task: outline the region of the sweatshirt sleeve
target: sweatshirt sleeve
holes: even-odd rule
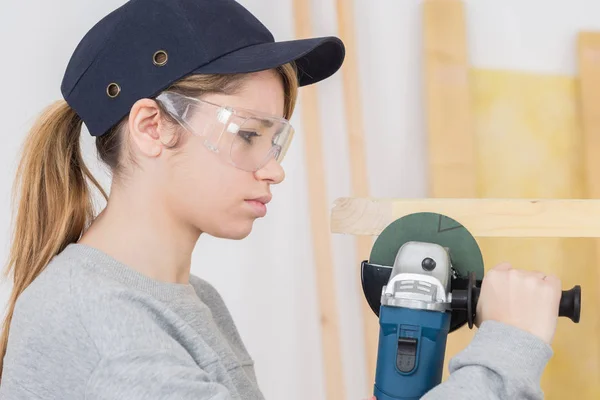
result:
[[[102,400],[117,399],[140,400],[156,399],[171,400],[233,400],[233,397],[224,385],[213,382],[209,375],[191,360],[174,351],[154,349],[139,351],[130,351],[102,359],[89,379],[86,388],[85,398],[89,400]]]
[[[494,321],[486,321],[480,327],[471,343],[451,360],[449,364],[450,375],[447,380],[433,389],[421,399],[426,400],[443,400],[459,399],[464,400],[487,399],[493,400],[516,399],[541,400],[545,397],[540,385],[542,373],[553,353],[551,347],[538,338],[529,333],[511,326]]]

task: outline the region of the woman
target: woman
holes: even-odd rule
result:
[[[48,108],[33,127],[26,143],[18,175],[19,204],[8,269],[14,273],[14,287],[2,333],[0,398],[12,399],[262,399],[250,357],[219,294],[207,282],[190,274],[191,251],[202,233],[226,239],[241,239],[250,234],[254,220],[263,217],[271,196],[270,187],[285,179],[281,163],[294,133],[288,121],[294,109],[298,87],[324,80],[338,70],[344,58],[344,45],[335,37],[276,43],[268,30],[244,8],[230,0],[132,0],[95,25],[76,49],[66,71],[61,87],[64,100]],[[549,356],[560,292],[558,279],[499,267],[485,278],[479,305],[483,322],[474,343],[454,360],[452,378],[431,393],[431,398],[495,398],[540,397],[539,376]],[[83,123],[96,139],[99,156],[112,170],[113,180],[106,208],[95,218],[88,181],[104,193],[83,163],[79,142]]]

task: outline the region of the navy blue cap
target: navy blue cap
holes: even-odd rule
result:
[[[341,67],[345,54],[344,44],[336,37],[311,38],[276,42],[271,32],[245,8],[234,0],[131,0],[101,19],[84,37],[75,50],[68,64],[61,86],[61,91],[66,101],[77,113],[93,136],[102,135],[129,113],[131,106],[140,98],[153,98],[175,81],[194,73],[249,73],[273,68],[295,60],[298,67],[300,86],[312,84],[331,76]]]

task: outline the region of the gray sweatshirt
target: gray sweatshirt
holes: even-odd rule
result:
[[[103,400],[114,399],[145,400],[154,399],[197,400],[264,399],[257,382],[252,359],[247,352],[225,304],[215,289],[204,281],[192,275],[189,284],[171,284],[154,281],[131,269],[96,249],[80,244],[74,244],[67,247],[24,292],[19,298],[13,319],[0,387],[0,400],[72,399]],[[543,399],[539,385],[542,371],[552,353],[551,348],[529,334],[498,323],[486,322],[481,327],[472,343],[451,361],[451,377],[427,395],[424,399]],[[360,400],[359,394],[348,398]]]

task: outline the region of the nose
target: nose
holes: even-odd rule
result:
[[[284,180],[285,176],[285,172],[281,164],[277,162],[273,157],[261,168],[255,172],[256,179],[263,181],[268,181],[269,183],[276,184],[280,183]]]

